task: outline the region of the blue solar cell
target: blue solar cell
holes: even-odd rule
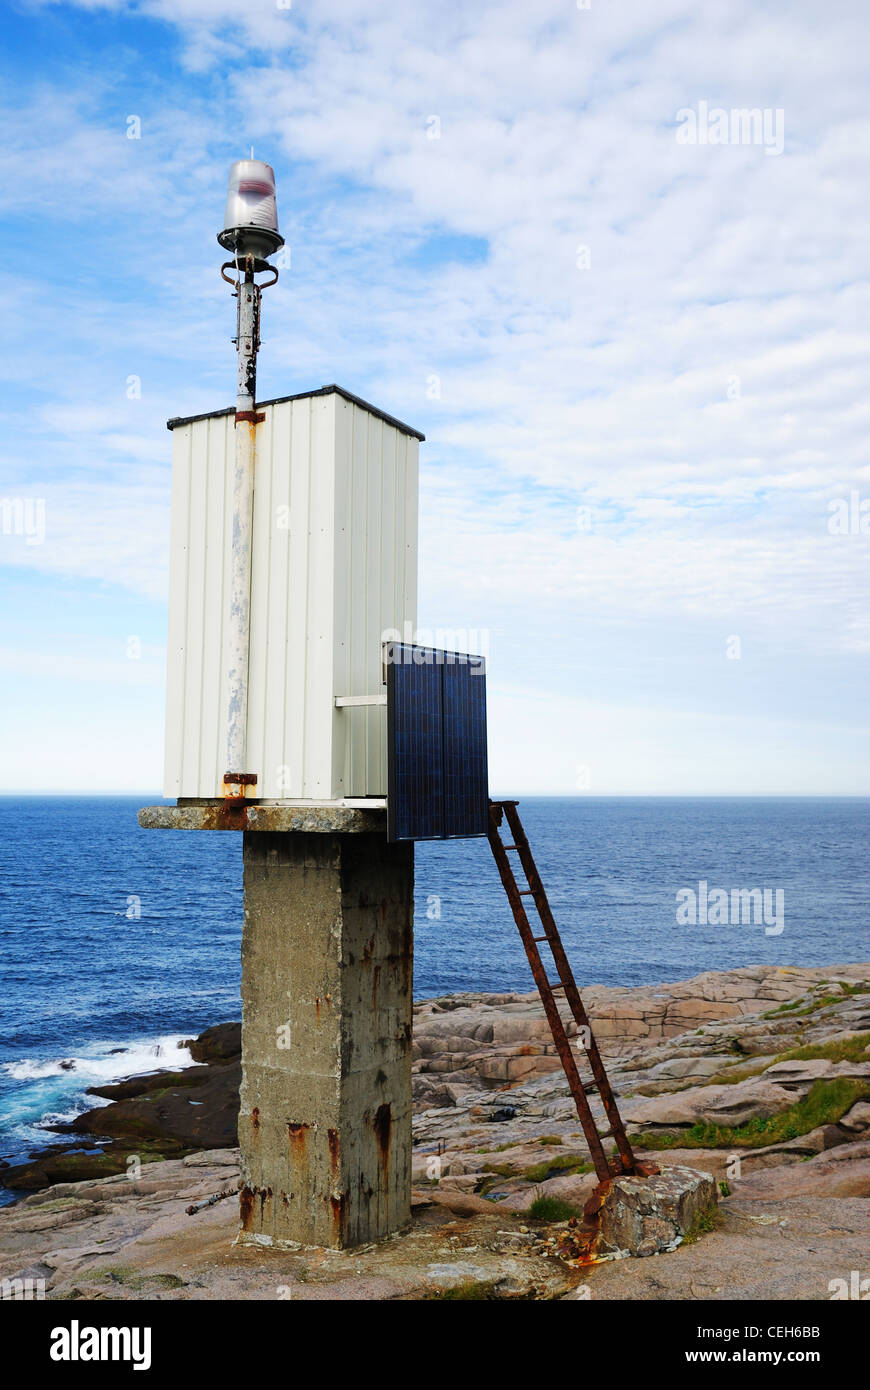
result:
[[[395,840],[458,838],[486,835],[488,825],[488,796],[485,673],[484,658],[401,643],[387,645],[388,809],[388,839]]]

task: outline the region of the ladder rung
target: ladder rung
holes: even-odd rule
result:
[[[535,942],[549,941],[549,938],[545,935],[543,936],[534,937],[531,939]]]
[[[519,850],[522,846],[515,844],[504,844],[503,847],[506,850]]]
[[[534,895],[533,889],[528,889],[526,890],[518,890],[519,895],[522,896]]]

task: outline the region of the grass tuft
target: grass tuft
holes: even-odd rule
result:
[[[580,1175],[593,1171],[593,1164],[575,1155],[558,1155],[527,1168],[521,1175],[529,1181],[535,1183],[543,1182],[552,1177],[566,1175]]]
[[[577,1208],[571,1204],[555,1197],[541,1195],[534,1200],[529,1209],[529,1214],[532,1219],[551,1223],[564,1221],[579,1215]]]

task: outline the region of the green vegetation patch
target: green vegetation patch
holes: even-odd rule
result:
[[[760,1016],[764,1019],[771,1019],[786,1013],[797,1011],[804,1007],[807,996],[800,996],[794,1000],[789,1001],[778,1006],[771,1010],[765,1012]]]
[[[778,1063],[784,1061],[825,1059],[833,1062],[850,1061],[869,1061],[868,1051],[870,1044],[870,1032],[863,1031],[822,1043],[805,1045],[793,1048],[777,1055],[774,1061]]]
[[[459,1284],[430,1295],[431,1301],[496,1301],[500,1297],[497,1291],[498,1281],[494,1280],[484,1281],[479,1281],[468,1279]]]
[[[532,1183],[541,1183],[552,1177],[566,1175],[580,1175],[593,1171],[593,1164],[575,1155],[556,1155],[524,1170],[522,1176]]]
[[[840,1002],[845,998],[870,993],[870,985],[864,982],[851,983],[838,981],[839,993],[828,993],[821,995],[804,995],[780,1005],[774,1009],[761,1015],[763,1019],[770,1019],[788,1013],[803,1016]]]
[[[679,1134],[642,1133],[631,1140],[637,1147],[654,1150],[677,1148],[758,1148],[796,1138],[822,1125],[835,1123],[858,1101],[870,1095],[870,1083],[865,1080],[849,1080],[838,1078],[831,1080],[817,1080],[811,1087],[806,1096],[781,1113],[764,1119],[758,1118],[734,1128],[702,1122]]]
[[[534,1200],[529,1210],[529,1214],[533,1220],[552,1223],[567,1221],[568,1219],[579,1215],[578,1209],[571,1204],[555,1197],[541,1195]]]
[[[165,1289],[177,1289],[185,1286],[185,1281],[177,1275],[167,1273],[149,1274],[130,1267],[109,1267],[95,1273],[92,1277],[97,1281],[119,1284],[134,1291],[141,1291],[150,1287]]]
[[[57,1198],[46,1202],[28,1201],[25,1205],[28,1213],[41,1215],[47,1213],[56,1213],[78,1207],[82,1204],[82,1199],[76,1196]]]
[[[694,1244],[703,1235],[711,1232],[722,1224],[722,1214],[717,1210],[703,1213],[697,1217],[688,1231],[684,1234],[682,1244],[687,1245]]]
[[[730,1067],[703,1080],[704,1085],[723,1085],[734,1084],[761,1074],[769,1067],[787,1061],[825,1059],[834,1063],[844,1061],[869,1061],[870,1032],[860,1032],[821,1043],[798,1046],[779,1053],[771,1060],[757,1067],[741,1068]],[[691,1089],[690,1085],[679,1089]],[[697,1081],[691,1085],[698,1085]]]
[[[504,1178],[511,1178],[520,1176],[518,1170],[508,1164],[500,1164],[488,1163],[483,1166],[483,1172]]]

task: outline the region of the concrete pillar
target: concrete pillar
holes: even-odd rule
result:
[[[244,928],[242,950],[242,1079],[239,1127],[242,1178],[240,1239],[350,1247],[383,1238],[410,1221],[413,845],[388,843],[383,833],[271,832],[244,830]]]

